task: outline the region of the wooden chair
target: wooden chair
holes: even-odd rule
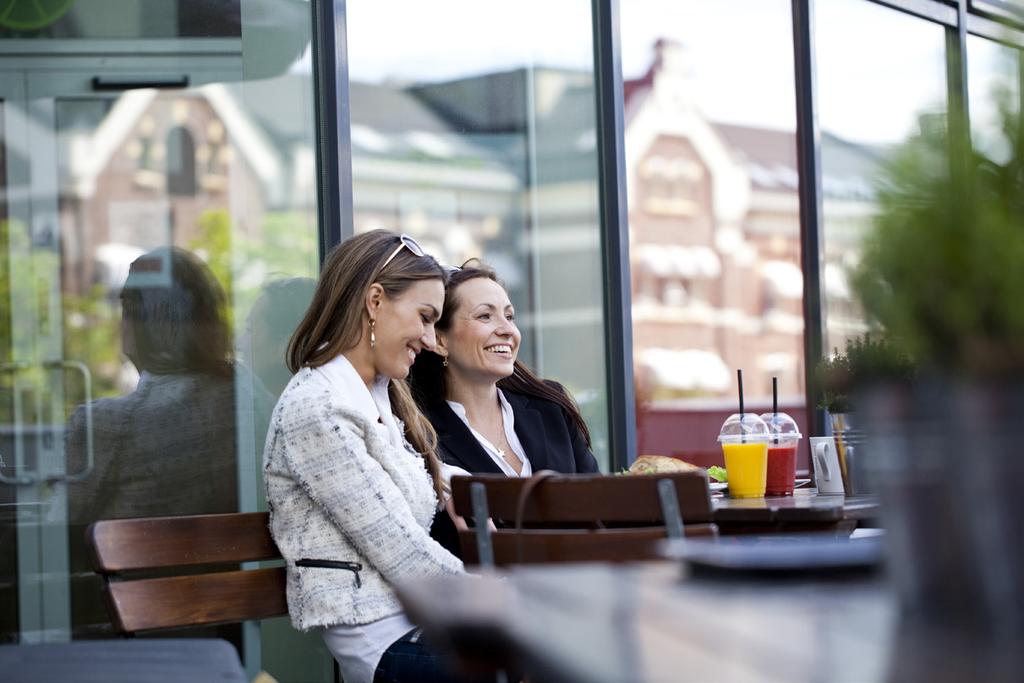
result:
[[[476,528],[459,534],[463,558],[467,563],[503,566],[507,564],[582,561],[637,561],[657,558],[655,542],[661,539],[688,536],[717,536],[717,527],[712,522],[712,506],[706,476],[703,471],[641,476],[561,475],[547,471],[528,479],[489,475],[452,478],[454,509],[459,515],[477,520],[491,518],[499,528],[493,531],[485,524],[476,524]]]
[[[284,567],[237,569],[240,562],[280,559],[280,554],[269,533],[267,513],[234,513],[175,517],[125,519],[98,521],[88,527],[86,534],[96,570],[104,579],[106,596],[115,628],[126,635],[152,630],[229,623],[287,615]],[[170,575],[139,577],[140,573],[158,573]]]

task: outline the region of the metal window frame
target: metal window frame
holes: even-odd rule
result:
[[[313,0],[313,37],[312,54],[315,95],[316,140],[317,150],[319,253],[321,267],[328,251],[353,233],[352,176],[347,38],[347,21],[346,0]]]
[[[824,301],[822,270],[823,252],[823,208],[821,190],[820,128],[818,118],[814,24],[814,0],[791,0],[791,13],[793,31],[794,67],[797,125],[796,129],[801,259],[804,278],[803,305],[804,318],[805,394],[812,436],[825,433],[825,411],[817,408],[821,393],[815,377],[815,364],[823,356],[826,322],[822,306]]]
[[[867,0],[870,2],[890,8],[923,19],[929,20],[946,26],[955,27],[958,21],[958,10],[948,2],[943,2],[935,0]],[[952,5],[956,5],[956,0],[952,0]]]
[[[637,455],[637,435],[635,393],[633,377],[633,347],[628,220],[624,143],[624,102],[619,21],[619,0],[592,0],[592,11],[599,166],[599,195],[605,282],[604,308],[607,373],[610,467],[613,472],[630,465]]]
[[[968,88],[967,53],[967,0],[958,0],[957,13],[957,26],[946,28],[947,102],[949,106],[949,124],[951,136],[962,138],[965,142],[970,143],[970,108]]]
[[[1024,49],[1024,29],[1011,22],[998,21],[987,16],[968,13],[966,19],[967,33],[973,35],[991,40],[1018,49]]]

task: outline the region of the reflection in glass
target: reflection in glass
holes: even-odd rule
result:
[[[82,554],[82,525],[98,518],[261,509],[261,459],[267,417],[284,372],[281,326],[306,304],[300,287],[287,300],[267,294],[277,283],[314,276],[318,265],[313,79],[305,55],[310,42],[310,4],[302,0],[210,0],[183,2],[78,0],[50,23],[30,30],[0,26],[0,37],[53,39],[21,42],[27,54],[1,74],[0,203],[4,201],[0,253],[0,365],[19,368],[0,377],[0,452],[28,482],[17,486],[0,483],[0,499],[13,504],[0,510],[0,539],[17,551],[0,560],[0,598],[0,639],[45,640],[110,634],[98,586]],[[234,628],[247,667],[265,668],[281,680],[331,680],[330,659],[277,621],[265,624],[262,644],[256,630]],[[121,89],[93,89],[93,81],[126,75],[134,81]],[[150,81],[177,85],[158,89],[140,86]],[[91,471],[85,466],[90,443],[95,460]],[[47,370],[73,363],[76,372]],[[64,481],[82,471],[82,481]]]
[[[1000,109],[1019,116],[1021,109],[1021,51],[983,38],[968,35],[967,42],[968,91],[971,126],[972,143],[979,152],[997,163],[1003,163],[1009,160],[1012,154],[1011,144],[1003,129],[1000,114]]]
[[[246,339],[243,346],[248,363],[260,387],[273,397],[277,397],[291,378],[291,373],[282,361],[292,334],[305,312],[305,307],[301,304],[311,301],[316,282],[313,278],[296,277],[273,280],[267,283],[252,306],[246,321],[245,330]]]
[[[723,420],[735,410],[735,370],[742,367],[748,404],[770,406],[772,377],[778,377],[781,407],[804,425],[803,286],[801,263],[790,3],[780,0],[719,3],[643,0],[621,4],[622,44],[625,85],[625,142],[633,300],[633,337],[640,453],[675,455],[703,465],[722,463],[715,439]]]
[[[208,267],[192,253],[176,248],[161,248],[142,255],[130,264],[127,280],[120,292],[122,349],[139,381],[133,390],[123,396],[102,398],[77,408],[68,423],[66,449],[69,469],[75,472],[92,469],[84,480],[67,485],[72,571],[88,576],[89,564],[84,544],[84,527],[99,519],[234,512],[238,510],[238,482],[236,404],[262,407],[255,412],[263,423],[269,410],[270,396],[236,396],[226,295]],[[74,606],[80,613],[89,611],[87,595],[99,595],[83,587]],[[102,620],[102,605],[97,605],[92,618]],[[99,582],[87,583],[94,591]]]
[[[4,5],[0,20],[0,37],[67,38],[147,38],[170,37],[238,37],[241,31],[240,0],[206,0],[202,2],[191,0],[49,0],[43,3],[36,0],[8,0]],[[289,0],[264,0],[264,5],[285,4]]]
[[[822,137],[821,157],[823,206],[823,314],[826,325],[825,349],[844,348],[847,340],[868,332],[868,325],[851,291],[848,275],[859,261],[860,245],[876,211],[874,184],[878,181],[880,169],[894,145],[928,126],[945,126],[945,39],[943,27],[870,3],[853,0],[816,3],[817,76]],[[863,35],[871,33],[874,50],[863,50]]]
[[[446,264],[459,264],[471,257],[483,257],[505,282],[523,333],[522,360],[542,375],[560,381],[577,399],[594,438],[594,453],[607,464],[606,379],[592,37],[589,2],[542,3],[534,0],[500,6],[459,0],[427,3],[391,2],[349,3],[349,52],[354,218],[356,232],[380,228],[409,233]],[[376,40],[379,35],[393,35],[395,42]],[[403,45],[399,58],[393,44]]]
[[[235,393],[225,294],[207,266],[194,255],[184,250],[163,248],[146,253],[133,261],[120,296],[122,307],[122,351],[139,375],[138,385],[128,395],[100,399],[90,404],[92,433],[87,433],[85,405],[75,411],[68,425],[67,458],[72,471],[82,470],[89,438],[95,453],[92,472],[85,481],[69,485],[69,522],[84,525],[99,519],[237,511]]]

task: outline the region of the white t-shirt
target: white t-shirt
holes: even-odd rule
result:
[[[328,628],[322,634],[326,646],[338,663],[345,683],[372,683],[377,666],[388,647],[415,627],[402,612],[367,624],[356,626],[340,625]]]
[[[531,464],[519,439],[514,429],[514,412],[499,388],[497,392],[502,413],[504,432],[509,445],[513,453],[522,463],[521,471],[517,474],[512,466],[498,452],[498,448],[472,427],[468,421],[466,409],[462,404],[452,401],[446,401],[452,410],[464,423],[491,458],[506,475],[512,477],[529,477],[533,474]]]
[[[372,683],[375,671],[383,654],[390,645],[414,628],[402,612],[366,624],[356,625],[339,625],[324,629],[323,638],[327,647],[339,664],[345,683]],[[405,442],[393,415],[388,392],[388,378],[379,375],[375,380],[373,387],[369,389],[350,362],[342,354],[315,370],[323,374],[338,390],[339,395],[344,396],[349,405],[363,414],[387,433],[389,441],[397,448],[405,448]]]

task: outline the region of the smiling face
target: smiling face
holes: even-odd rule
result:
[[[375,320],[375,344],[370,351],[374,373],[394,379],[404,379],[419,352],[425,349],[434,349],[436,342],[434,325],[440,314],[444,299],[444,286],[440,279],[416,281],[402,293],[392,299],[383,292],[371,289],[367,304],[369,312]]]
[[[455,381],[467,381],[477,383],[493,383],[512,374],[521,339],[521,335],[515,323],[514,310],[506,292],[498,283],[486,278],[474,278],[459,285],[455,293],[456,309],[451,317],[449,329],[438,332],[438,342],[441,353],[447,357],[451,378]]]

